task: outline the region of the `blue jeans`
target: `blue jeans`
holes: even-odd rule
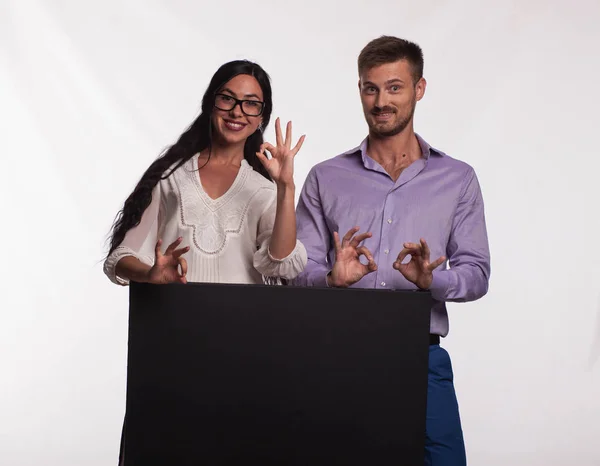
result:
[[[466,466],[466,456],[457,400],[453,384],[453,373],[450,358],[448,352],[438,345],[431,345],[429,351],[428,397],[427,401],[425,466]]]

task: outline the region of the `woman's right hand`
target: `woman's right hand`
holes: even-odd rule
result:
[[[161,250],[162,240],[160,239],[157,241],[155,249],[155,259],[154,264],[147,273],[147,282],[152,284],[187,283],[186,275],[187,273],[187,261],[181,256],[190,250],[189,246],[177,249],[182,241],[181,237],[168,246],[163,255]]]

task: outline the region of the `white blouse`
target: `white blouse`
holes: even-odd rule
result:
[[[149,265],[154,264],[154,248],[159,237],[163,240],[163,250],[180,236],[184,239],[179,247],[190,246],[190,250],[184,255],[188,264],[187,281],[192,282],[263,284],[263,276],[293,279],[304,269],[307,261],[307,253],[302,243],[297,241],[294,250],[284,259],[274,259],[268,251],[276,213],[276,186],[257,172],[244,160],[234,182],[225,194],[214,200],[206,194],[201,183],[198,170],[198,156],[194,156],[166,178],[160,181],[152,192],[152,200],[137,226],[128,231],[122,243],[109,255],[104,264],[104,273],[116,284],[127,285],[129,281],[116,275],[115,268],[119,260],[126,256],[132,256]]]

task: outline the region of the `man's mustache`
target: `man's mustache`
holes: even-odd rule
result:
[[[390,107],[384,107],[382,108],[376,107],[370,112],[375,115],[386,113],[394,113],[396,112],[394,108]]]

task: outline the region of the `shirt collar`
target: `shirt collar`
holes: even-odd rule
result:
[[[356,147],[345,153],[346,154],[351,154],[360,153],[364,166],[367,168],[373,169],[373,165],[377,163],[367,155],[367,149],[368,135],[361,143],[360,145]],[[431,155],[443,156],[444,153],[434,148],[423,139],[419,134],[415,133],[416,136],[422,151],[422,157],[427,161]]]

